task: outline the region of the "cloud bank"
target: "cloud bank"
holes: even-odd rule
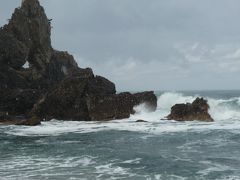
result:
[[[240,24],[236,22],[240,14],[240,0],[234,0],[229,1],[223,0],[170,0],[166,1],[152,0],[100,0],[40,0],[41,4],[45,7],[48,17],[53,19],[52,40],[53,46],[58,49],[67,50],[74,55],[80,67],[92,67],[96,74],[105,76],[116,83],[118,90],[144,90],[148,89],[161,90],[171,90],[192,89],[196,90],[209,89],[240,89],[239,77],[240,75]],[[20,5],[20,0],[0,0],[0,24],[2,25],[6,23],[14,8]]]

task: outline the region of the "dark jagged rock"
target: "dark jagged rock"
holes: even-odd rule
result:
[[[58,82],[62,80],[65,77],[75,72],[78,68],[78,66],[74,59],[72,55],[68,54],[68,52],[56,51],[57,50],[53,51],[52,55],[48,69],[48,73],[49,79],[54,82]]]
[[[193,103],[182,104],[178,104],[174,105],[171,109],[171,113],[167,117],[168,120],[185,121],[191,121],[196,120],[209,122],[213,121],[213,120],[209,113],[208,114],[209,106],[206,99],[200,98],[195,98],[197,99],[193,101]]]
[[[8,24],[0,29],[0,93],[1,91],[0,100],[0,111],[4,112],[11,115],[10,117],[16,115],[22,115],[27,116],[27,114],[38,100],[38,98],[48,91],[48,89],[52,87],[66,77],[67,75],[76,73],[79,69],[73,57],[66,52],[61,52],[52,49],[50,36],[51,34],[51,25],[43,9],[40,5],[38,0],[25,0],[20,8],[16,8]],[[30,67],[23,67],[27,62]]]
[[[3,60],[6,62],[8,59],[8,63],[15,59],[20,59],[21,63],[15,64],[12,66],[10,65],[14,63],[9,64],[12,68],[21,69],[22,65],[29,61],[30,67],[32,74],[32,79],[35,80],[39,79],[43,77],[47,66],[50,61],[52,50],[50,36],[51,29],[50,24],[46,16],[43,8],[39,4],[38,0],[27,0],[23,3],[21,8],[16,8],[9,22],[9,24],[4,26],[0,33],[1,34],[5,34],[9,35],[4,37],[7,43],[12,43],[16,48],[11,50],[12,55],[9,56],[6,52]],[[20,57],[17,52],[22,52]],[[5,47],[3,50],[9,52]],[[4,47],[4,44],[0,46]],[[21,46],[18,45],[21,44]]]
[[[4,112],[0,112],[0,124],[7,125],[18,125],[33,126],[40,125],[42,120],[37,117],[26,118],[25,116],[13,116],[9,115]]]
[[[33,109],[32,114],[33,114],[41,118],[46,120],[50,120],[54,118],[64,120],[89,120],[88,115],[87,107],[85,101],[85,97],[86,89],[89,79],[90,78],[83,78],[80,76],[70,76],[65,79],[58,85],[50,91],[37,103]]]
[[[0,31],[0,64],[3,65],[5,64],[6,65],[15,69],[21,69],[21,67],[25,64],[26,60],[26,55],[27,57],[28,50],[25,44],[20,41],[17,40],[13,35],[3,31]]]
[[[153,92],[145,92],[141,95],[140,93],[136,94],[126,93],[115,94],[115,85],[106,79],[99,76],[91,78],[85,78],[73,76],[65,79],[54,89],[46,94],[47,95],[36,104],[31,114],[33,114],[46,120],[50,120],[54,118],[62,120],[95,121],[118,119],[128,118],[132,114],[134,113],[133,107],[140,104],[146,102],[142,100],[146,100],[149,104],[152,110],[156,109],[156,103],[157,99]],[[148,94],[149,99],[145,98],[145,99],[140,98],[143,94]]]
[[[29,83],[21,73],[18,73],[18,71],[6,65],[0,65],[0,89],[6,90],[7,91],[9,89],[15,89],[19,88],[24,89],[26,88],[27,90],[30,86]]]
[[[27,119],[21,120],[21,121],[16,123],[15,125],[19,125],[30,126],[34,126],[42,124],[41,123],[41,119],[37,117],[32,117]]]
[[[140,123],[144,123],[149,121],[142,120],[138,120],[135,122]]]
[[[28,89],[15,89],[11,90],[10,89],[6,90],[0,90],[0,109],[2,112],[6,112],[7,114],[19,116],[17,115],[25,115],[29,113],[29,112],[33,107],[33,106],[39,98],[41,94],[42,93],[38,90]]]
[[[107,96],[102,95],[96,96],[91,96],[87,98],[87,105],[89,113],[90,119],[94,121],[107,120],[118,119],[129,118],[130,114],[134,113],[133,109],[134,105],[134,97],[132,94],[128,93],[121,93],[119,94],[115,94]]]
[[[145,91],[147,92],[143,92],[134,94],[135,102],[134,104],[140,104],[145,103],[146,105],[146,109],[147,107],[149,111],[155,111],[157,106],[157,97],[155,96],[153,91]]]
[[[38,0],[25,0],[20,8],[16,8],[8,25],[3,26],[3,31],[13,36],[16,40],[16,42],[20,42],[25,45],[27,49],[26,53],[22,57],[23,60],[27,60],[33,65],[35,69],[40,71],[44,69],[46,65],[50,60],[52,51],[50,35],[51,35],[51,26],[49,21],[45,13],[43,8],[39,4]]]
[[[79,72],[82,76],[70,76],[64,79],[61,83],[46,94],[40,102],[36,104],[33,110],[33,113],[38,116],[47,120],[54,118],[64,120],[89,120],[88,107],[87,109],[86,98],[89,96],[94,94],[105,95],[113,94],[116,92],[114,84],[106,79],[100,76],[94,77],[94,75],[90,76],[90,72],[93,72],[88,69],[88,71],[83,69],[83,73]],[[85,71],[86,75],[83,75]]]
[[[105,78],[100,76],[97,76],[93,78],[89,78],[88,81],[86,88],[86,94],[89,95],[95,95],[93,94],[102,95],[108,95],[115,94],[116,93],[115,84],[110,81],[109,80]]]
[[[0,73],[0,80],[1,78],[0,86],[6,86],[12,88],[19,88],[17,83],[12,83],[9,77],[18,78],[21,82],[21,88],[42,89],[47,89],[60,81],[67,75],[78,70],[78,67],[72,56],[65,52],[53,50],[50,37],[51,33],[51,24],[44,11],[43,7],[41,7],[38,0],[25,0],[20,8],[16,8],[8,24],[3,27],[0,31],[0,65],[7,69],[4,74]],[[29,62],[29,67],[24,69],[23,65]]]
[[[145,92],[141,93],[133,94],[126,92],[124,93],[117,94],[106,96],[91,96],[87,98],[87,103],[90,119],[96,121],[103,120],[120,119],[129,118],[130,114],[134,114],[135,113],[134,108],[134,106],[140,105],[142,103],[148,103],[146,104],[150,107],[149,110],[151,111],[155,111],[157,102],[157,99],[153,92]],[[143,99],[144,94],[145,94],[149,95]]]
[[[84,69],[79,68],[72,55],[65,52],[54,50],[51,44],[51,24],[38,0],[25,0],[20,8],[16,8],[8,24],[0,29],[0,111],[3,115],[0,120],[2,122],[13,124],[26,125],[38,125],[41,119],[50,120],[53,118],[64,120],[104,120],[117,119],[129,117],[131,113],[134,113],[133,107],[138,104],[145,103],[149,106],[150,110],[155,110],[157,102],[156,97],[152,92],[147,92],[134,94],[126,93],[116,94],[115,84],[103,77],[99,76],[94,76],[93,71],[89,68]]]

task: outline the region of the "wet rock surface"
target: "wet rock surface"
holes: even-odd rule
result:
[[[149,121],[144,120],[138,120],[135,122],[140,123],[145,123]]]
[[[37,117],[32,117],[20,116],[16,116],[8,115],[8,113],[4,112],[0,112],[0,126],[1,124],[8,125],[18,125],[33,126],[40,125],[41,123],[41,119]]]
[[[89,114],[91,120],[105,120],[118,119],[129,118],[131,114],[135,114],[134,107],[145,102],[150,111],[155,111],[156,109],[157,99],[153,92],[149,91],[151,92],[146,92],[134,94],[132,94],[128,92],[106,96],[91,96],[87,98],[87,103]],[[143,96],[146,96],[145,99],[142,99]]]
[[[182,104],[178,104],[174,105],[171,109],[171,113],[166,117],[168,120],[185,121],[192,121],[197,120],[201,121],[212,122],[213,120],[213,119],[209,113],[208,110],[209,110],[209,106],[206,99],[201,98],[196,98],[193,102],[193,103]]]

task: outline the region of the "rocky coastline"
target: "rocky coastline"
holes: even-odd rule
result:
[[[66,52],[59,51],[54,49],[51,44],[51,20],[48,19],[43,8],[40,4],[38,0],[25,0],[19,8],[16,8],[8,24],[7,24],[0,29],[0,122],[4,124],[29,125],[37,125],[44,121],[53,119],[83,121],[97,121],[127,118],[134,112],[133,107],[142,103],[147,103],[153,112],[157,106],[157,99],[154,92],[147,92],[132,94],[128,92],[124,93],[116,94],[115,84],[103,77],[94,75],[91,68],[83,69],[78,66],[73,56]]]
[[[73,56],[66,52],[53,49],[51,42],[51,20],[47,18],[44,9],[40,4],[38,0],[24,0],[20,8],[16,8],[8,24],[4,25],[0,30],[0,124],[6,124],[34,126],[41,124],[42,121],[47,121],[54,119],[69,121],[102,121],[129,118],[131,114],[135,114],[134,107],[145,102],[150,111],[155,111],[157,107],[157,98],[153,91],[149,91],[132,94],[128,92],[116,93],[115,84],[104,77],[98,76],[94,74],[91,68],[84,69],[79,67]],[[209,106],[205,100],[198,98],[191,104],[178,104],[172,107],[171,114],[166,118],[181,121],[188,121],[193,119],[207,121],[214,121],[208,113]],[[136,122],[146,122],[143,119]]]

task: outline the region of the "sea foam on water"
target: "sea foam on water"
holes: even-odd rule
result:
[[[22,136],[40,136],[38,135],[47,136],[57,136],[61,134],[70,133],[85,133],[114,130],[123,131],[141,132],[151,134],[158,134],[171,132],[192,131],[203,131],[211,129],[240,129],[240,108],[239,97],[235,97],[227,99],[216,99],[208,97],[203,97],[207,99],[210,106],[209,112],[215,121],[211,123],[207,122],[200,122],[196,121],[188,122],[181,122],[161,120],[169,114],[172,106],[178,103],[189,103],[193,102],[198,95],[190,96],[186,96],[180,93],[171,92],[167,92],[162,94],[158,98],[158,106],[156,112],[149,112],[146,105],[144,104],[135,107],[136,114],[131,115],[129,119],[116,120],[112,121],[94,122],[87,122],[65,121],[54,120],[49,122],[43,122],[41,126],[31,127],[21,127],[11,126],[10,130],[6,130],[6,134],[12,134]],[[137,123],[135,121],[141,119],[149,122],[141,123]]]

